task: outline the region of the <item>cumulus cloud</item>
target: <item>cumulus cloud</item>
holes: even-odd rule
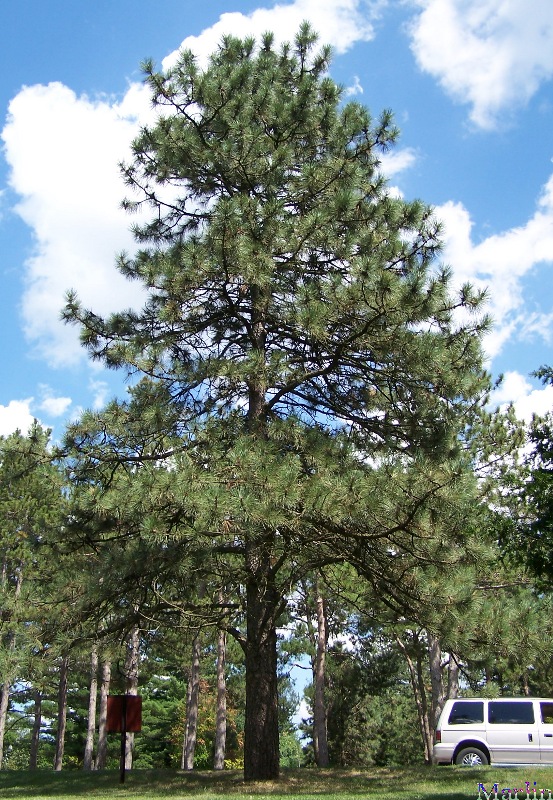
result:
[[[504,379],[499,389],[493,393],[492,400],[495,405],[504,406],[512,403],[518,418],[529,424],[534,414],[542,416],[553,410],[553,386],[549,385],[539,389],[534,388],[524,376],[515,371],[505,373]]]
[[[118,163],[128,157],[129,146],[140,125],[152,119],[148,88],[132,82],[123,98],[78,96],[62,83],[24,87],[10,103],[7,122],[2,133],[5,154],[10,170],[10,186],[20,198],[16,210],[34,233],[34,252],[25,265],[22,311],[25,334],[39,356],[52,366],[68,365],[85,356],[75,329],[64,325],[58,320],[67,289],[75,288],[84,304],[101,314],[142,303],[141,289],[120,276],[114,268],[114,253],[134,248],[129,217],[119,208],[126,191],[119,176]],[[255,10],[251,14],[227,13],[199,36],[186,38],[182,44],[193,49],[201,60],[214,49],[226,31],[242,36],[273,30],[278,41],[291,38],[303,20],[309,19],[324,41],[332,43],[339,54],[357,42],[369,40],[374,36],[373,23],[388,0],[297,0]],[[176,56],[175,52],[164,60],[165,68]]]
[[[0,436],[7,436],[19,429],[22,434],[27,434],[35,419],[34,415],[30,411],[30,406],[32,402],[33,398],[28,398],[24,400],[13,400],[9,402],[7,406],[0,405]]]
[[[197,56],[200,63],[205,64],[209,55],[214,51],[225,34],[230,34],[240,37],[253,36],[257,39],[267,31],[273,32],[277,43],[288,41],[294,36],[303,21],[308,20],[320,36],[320,41],[332,45],[336,53],[344,53],[358,42],[371,40],[374,36],[374,24],[387,4],[389,0],[296,0],[290,3],[278,3],[270,8],[259,8],[248,14],[236,12],[223,13],[214,25],[206,29],[199,36],[189,36],[183,40],[181,47],[191,49]],[[179,51],[174,51],[163,60],[163,68],[167,70],[176,60]]]
[[[388,177],[392,177],[412,167],[415,163],[417,159],[416,151],[412,148],[403,148],[385,153],[379,156],[383,173]]]
[[[10,167],[10,185],[20,199],[15,209],[34,232],[34,252],[25,265],[25,289],[22,306],[25,333],[46,361],[57,366],[74,362],[82,353],[75,330],[62,325],[59,318],[66,290],[76,288],[85,305],[103,313],[141,302],[141,292],[117,273],[114,267],[115,252],[133,247],[129,218],[119,207],[125,193],[117,163],[127,156],[139,114],[147,115],[149,101],[142,87],[131,87],[121,103],[108,98],[92,100],[85,96],[80,97],[60,83],[25,87],[10,103],[7,123],[2,133],[6,158]]]
[[[65,414],[71,405],[72,401],[71,397],[56,396],[52,388],[47,385],[40,385],[41,399],[37,407],[50,417],[60,417]]]
[[[526,103],[535,93],[541,84],[553,76],[553,3],[549,0],[508,0],[410,0],[422,11],[413,19],[410,29],[412,51],[421,69],[435,77],[449,95],[459,102],[471,104],[470,116],[473,123],[482,128],[492,128],[513,109]]]
[[[444,222],[444,260],[453,267],[456,284],[468,282],[481,289],[488,289],[490,300],[489,310],[494,320],[494,329],[486,342],[488,354],[493,357],[499,353],[507,341],[515,335],[527,339],[539,335],[547,342],[551,337],[553,316],[549,309],[545,312],[538,308],[529,310],[522,287],[522,279],[530,273],[539,265],[546,265],[548,269],[553,269],[553,176],[551,176],[539,197],[535,213],[525,224],[486,238],[477,244],[473,242],[473,223],[467,210],[461,203],[449,202],[436,209],[437,216]]]

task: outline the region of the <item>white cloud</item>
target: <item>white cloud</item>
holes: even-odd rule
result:
[[[34,415],[30,411],[30,406],[32,402],[32,397],[21,401],[11,400],[7,406],[0,405],[0,436],[7,436],[18,430],[26,436],[35,419]]]
[[[65,414],[71,405],[72,401],[70,397],[55,396],[53,391],[48,385],[40,385],[41,399],[38,408],[46,413],[49,417],[59,417]]]
[[[33,255],[25,265],[25,288],[22,305],[25,334],[35,343],[38,353],[51,364],[68,364],[83,355],[75,329],[62,325],[59,318],[66,290],[76,288],[85,305],[103,313],[138,303],[141,291],[117,273],[114,267],[115,252],[133,247],[129,218],[119,207],[125,192],[117,164],[128,155],[130,143],[136,132],[136,114],[147,113],[149,101],[139,88],[132,86],[121,103],[106,98],[94,101],[84,96],[78,97],[68,88],[59,83],[24,88],[10,103],[8,121],[2,133],[6,158],[11,169],[10,184],[20,198],[16,210],[33,231],[35,242]]]
[[[456,285],[469,281],[477,288],[489,290],[489,310],[494,320],[494,330],[486,341],[486,349],[491,357],[497,355],[508,340],[515,335],[527,339],[539,335],[546,341],[550,340],[553,315],[538,308],[532,310],[526,305],[522,287],[522,280],[541,264],[553,269],[553,176],[550,177],[538,201],[535,213],[525,224],[486,238],[477,244],[473,243],[472,228],[473,224],[468,212],[461,203],[449,202],[436,209],[437,216],[444,221],[444,261],[452,265]]]
[[[97,380],[91,380],[89,383],[89,387],[93,395],[92,408],[95,410],[101,410],[106,405],[109,389],[108,385],[105,381]]]
[[[512,403],[518,418],[528,423],[534,414],[541,416],[553,410],[553,386],[548,385],[540,389],[535,389],[525,377],[516,372],[507,372],[504,377],[503,383],[493,394],[492,398],[493,404],[502,407]]]
[[[381,169],[386,176],[391,177],[412,167],[417,159],[417,154],[413,148],[403,148],[398,150],[385,153],[379,156],[381,164]]]
[[[336,53],[344,53],[359,41],[368,41],[374,38],[374,24],[387,4],[389,0],[295,0],[289,3],[278,3],[271,8],[259,8],[248,14],[237,12],[223,13],[215,24],[197,36],[190,36],[183,40],[181,47],[191,49],[197,56],[201,64],[205,64],[208,56],[216,49],[224,34],[231,34],[241,38],[252,35],[257,39],[265,32],[272,31],[278,44],[292,39],[303,21],[308,20],[320,37],[320,42],[332,45]],[[174,51],[163,60],[163,68],[167,69],[176,61],[178,51]]]
[[[473,0],[411,0],[421,11],[413,21],[410,29],[413,52],[421,69],[433,75],[449,95],[458,101],[471,104],[470,118],[478,127],[491,128],[507,113],[524,104],[533,96],[543,81],[550,79],[553,74],[553,3],[549,0]]]
[[[346,97],[350,97],[355,96],[359,94],[363,94],[363,87],[358,76],[355,74],[353,84],[345,88],[345,92],[344,93]]]
[[[118,163],[128,157],[130,144],[139,126],[152,118],[148,89],[141,84],[131,83],[123,99],[78,97],[71,89],[59,83],[24,87],[10,103],[8,119],[2,134],[5,156],[11,171],[9,184],[21,198],[16,209],[34,233],[34,252],[25,265],[22,311],[25,334],[34,345],[37,354],[51,365],[59,366],[73,363],[84,356],[75,328],[61,324],[59,318],[66,290],[75,288],[84,305],[101,314],[143,303],[141,289],[120,276],[114,268],[115,253],[124,249],[131,250],[135,245],[129,230],[131,220],[119,207],[126,192],[119,175]],[[266,30],[273,30],[278,41],[293,37],[303,19],[309,19],[321,36],[321,41],[332,43],[337,52],[343,52],[355,43],[373,38],[373,22],[388,0],[296,0],[266,9],[257,9],[250,14],[224,13],[216,24],[196,37],[189,37],[182,43],[204,57],[215,48],[224,32],[259,35]],[[174,58],[173,54],[164,61],[165,66]]]

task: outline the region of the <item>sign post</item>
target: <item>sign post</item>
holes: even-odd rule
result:
[[[141,724],[142,700],[141,696],[125,694],[126,695],[110,695],[107,699],[107,733],[121,733],[120,776],[120,782],[124,784],[126,771],[125,767],[126,745],[127,733],[141,732]]]

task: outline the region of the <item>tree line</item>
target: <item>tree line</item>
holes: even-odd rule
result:
[[[430,756],[434,729],[445,698],[465,690],[529,692],[544,684],[549,664],[548,528],[550,421],[537,421],[527,433],[512,412],[489,412],[490,377],[483,366],[482,338],[491,324],[484,312],[486,295],[467,285],[453,291],[449,270],[439,263],[440,226],[427,204],[403,199],[389,188],[380,161],[399,136],[388,110],[376,120],[329,78],[330,51],[304,23],[292,43],[276,48],[271,33],[256,41],[226,36],[202,70],[189,50],[166,72],[142,65],[158,118],[133,141],[131,161],[120,166],[130,194],[123,205],[135,215],[136,253],[119,255],[118,270],[144,287],[145,306],[101,317],[69,291],[63,317],[78,328],[89,357],[127,376],[128,394],[70,424],[55,448],[39,425],[1,441],[0,555],[2,568],[0,741],[9,739],[9,720],[32,716],[29,766],[37,766],[39,741],[50,746],[56,770],[64,764],[65,731],[74,724],[84,750],[73,757],[86,768],[106,766],[105,697],[108,691],[144,692],[153,728],[167,710],[164,736],[144,747],[134,742],[135,758],[183,767],[243,765],[245,780],[276,779],[282,763],[378,763]],[[302,755],[292,734],[289,665],[301,655],[311,671],[309,752]],[[522,447],[533,441],[533,463]]]

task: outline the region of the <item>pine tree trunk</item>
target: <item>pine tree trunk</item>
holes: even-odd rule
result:
[[[100,695],[99,723],[98,738],[98,747],[95,767],[97,770],[101,769],[105,769],[107,760],[107,698],[109,694],[111,675],[111,662],[107,659],[102,662],[101,672]]]
[[[246,695],[244,757],[244,780],[276,780],[279,776],[279,745],[276,618],[281,599],[275,590],[270,561],[272,549],[269,543],[260,546],[248,542],[246,560],[249,574],[246,587],[247,601],[247,636],[245,645]]]
[[[58,699],[58,704],[56,741],[54,763],[54,771],[62,771],[65,740],[67,713],[68,668],[69,660],[67,656],[64,656],[61,661],[60,668]]]
[[[448,668],[448,684],[447,699],[453,699],[458,696],[459,688],[459,664],[456,658],[453,654],[450,654]]]
[[[435,732],[438,722],[445,700],[442,665],[441,661],[442,657],[440,642],[437,636],[428,632],[428,648],[430,671],[432,700],[429,724],[430,733],[433,744]]]
[[[132,631],[127,646],[127,651],[125,667],[126,681],[126,693],[134,696],[138,695],[139,654],[140,638],[139,627],[135,627]],[[126,733],[125,761],[125,770],[132,770],[134,743],[134,733]]]
[[[396,641],[404,655],[408,666],[411,684],[415,700],[423,744],[425,764],[430,764],[432,759],[432,748],[433,742],[430,732],[428,709],[428,704],[426,694],[426,690],[422,673],[422,663],[419,652],[415,664],[406,647],[398,635]]]
[[[38,689],[34,689],[34,713],[33,726],[31,736],[31,740],[29,762],[29,769],[33,770],[37,768],[38,764],[38,754],[40,739],[40,734],[42,722],[42,694]]]
[[[329,758],[327,738],[327,716],[324,695],[325,673],[325,664],[327,641],[327,630],[326,615],[323,598],[317,590],[316,602],[317,620],[317,641],[314,676],[313,736],[316,762],[319,767],[329,767]]]
[[[191,669],[190,667],[187,695],[186,723],[181,764],[181,768],[188,771],[193,770],[197,735],[199,701],[200,675],[200,662],[201,652],[200,635],[198,633],[193,642],[193,651]]]
[[[94,765],[93,761],[94,739],[95,735],[96,719],[97,694],[98,676],[98,651],[96,646],[94,646],[91,653],[90,670],[89,705],[88,709],[87,730],[83,761],[83,770],[92,770]]]
[[[0,770],[3,766],[3,759],[4,741],[9,701],[10,683],[9,681],[5,681],[2,686],[0,697]]]
[[[220,770],[224,769],[224,765],[226,745],[226,729],[227,725],[226,702],[226,686],[225,675],[226,653],[226,632],[220,629],[218,637],[217,660],[217,701],[214,758],[213,766],[214,770]]]

